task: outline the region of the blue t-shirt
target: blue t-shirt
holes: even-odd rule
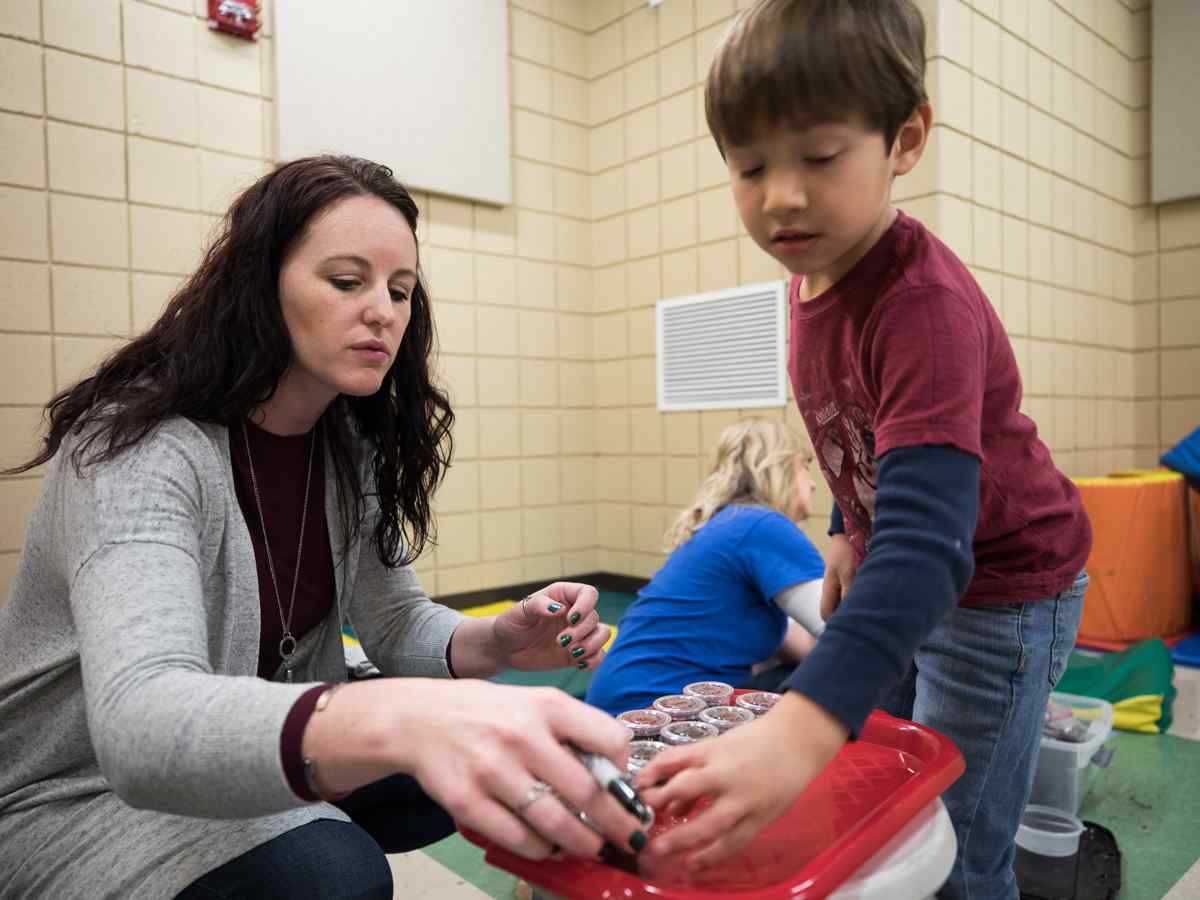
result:
[[[772,599],[789,586],[822,578],[825,565],[817,549],[792,521],[780,513],[757,506],[734,505],[721,509],[685,543],[675,550],[622,618],[616,640],[592,680],[586,701],[613,714],[649,706],[659,696],[678,692],[689,682],[717,679],[737,686],[749,678],[752,665],[775,654],[787,629],[787,616]]]

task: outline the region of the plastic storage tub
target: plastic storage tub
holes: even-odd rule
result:
[[[1089,722],[1086,740],[1081,743],[1073,743],[1042,736],[1032,791],[1028,802],[1034,805],[1050,807],[1076,815],[1083,799],[1092,785],[1099,767],[1092,761],[1112,732],[1113,706],[1105,700],[1062,693],[1052,693],[1051,701],[1070,707],[1077,718]]]

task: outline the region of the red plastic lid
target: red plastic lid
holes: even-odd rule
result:
[[[576,858],[537,862],[512,854],[465,828],[463,835],[486,850],[485,860],[553,893],[574,900],[610,898],[674,900],[716,900],[736,891],[742,900],[816,900],[830,894],[912,818],[957,779],[965,769],[962,755],[949,739],[925,727],[876,711],[870,716],[858,740],[847,743],[825,770],[813,781],[788,812],[758,834],[742,853],[694,878],[681,870],[629,873],[600,862]],[[652,838],[682,821],[663,814],[650,832]],[[702,814],[703,801],[690,814]]]

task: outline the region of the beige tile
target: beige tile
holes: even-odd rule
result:
[[[25,187],[44,188],[46,184],[46,158],[43,121],[29,116],[0,113],[0,145],[6,149],[0,156],[0,181]]]
[[[134,334],[141,333],[157,320],[182,282],[179,276],[157,275],[135,272],[131,277],[133,318],[132,329]]]
[[[526,554],[547,554],[557,552],[561,547],[561,515],[557,508],[550,507],[537,509],[527,509],[522,511],[525,549]],[[557,577],[558,571],[553,575],[548,577]]]
[[[132,0],[123,0],[124,44],[125,59],[128,65],[153,70],[188,79],[197,77],[196,48],[197,25],[194,18]]]
[[[222,87],[254,94],[262,93],[262,76],[261,43],[242,40],[210,29],[202,22],[193,20],[192,27],[195,41],[197,65],[196,77],[202,81]]]
[[[552,24],[541,17],[528,14],[522,10],[514,9],[511,13],[510,23],[511,33],[511,53],[515,56],[545,65],[551,65],[553,61],[552,52]]]
[[[129,266],[129,212],[126,203],[56,194],[50,194],[52,241],[55,261],[122,268]]]
[[[204,248],[207,229],[206,217],[194,213],[132,205],[130,209],[132,237],[132,268],[165,273],[185,274],[193,270],[199,261]]]
[[[738,243],[734,238],[718,242],[706,244],[700,249],[699,259],[700,265],[700,283],[706,291],[736,287],[740,280],[738,276]]]
[[[548,115],[552,113],[552,88],[550,69],[514,58],[510,63],[510,81],[511,101],[513,105]]]
[[[595,269],[593,273],[593,312],[605,312],[628,308],[628,268],[625,263]]]
[[[620,116],[625,111],[624,92],[625,71],[620,68],[588,84],[589,115],[591,124],[598,124],[610,121]]]
[[[695,146],[691,143],[687,143],[662,152],[658,157],[661,167],[660,190],[663,199],[668,199],[692,193],[696,190],[696,177]]]
[[[595,509],[590,505],[565,506],[561,509],[562,537],[561,543],[564,548],[583,548],[593,546],[596,542],[596,520]],[[591,570],[578,564],[564,561],[567,573],[583,573]]]
[[[582,79],[589,78],[587,54],[587,37],[574,29],[555,25],[552,30],[552,45],[553,64],[556,69]]]
[[[607,73],[621,66],[624,61],[622,43],[623,39],[622,28],[619,22],[607,26],[591,34],[587,40],[588,76],[593,78]]]
[[[519,362],[515,359],[506,359],[481,357],[478,361],[479,375],[479,406],[493,406],[512,407],[517,405],[519,399],[518,380]]]
[[[697,239],[697,199],[694,195],[666,202],[662,206],[663,249],[666,251],[678,249],[695,243]]]
[[[728,27],[726,23],[722,22],[697,32],[695,39],[695,82],[701,84],[705,81],[711,64],[716,47]],[[705,0],[698,4],[697,13],[703,19],[710,8],[709,0]],[[715,0],[711,6],[720,5]]]
[[[581,125],[590,125],[592,121],[589,105],[589,83],[583,79],[555,71],[552,77],[552,98],[551,109],[554,115]]]
[[[560,23],[571,27],[579,31],[587,31],[589,26],[589,19],[588,4],[583,0],[553,0],[551,18]]]
[[[596,377],[596,405],[603,407],[624,407],[630,402],[629,383],[629,368],[624,360],[598,361],[595,367]]]
[[[738,229],[738,217],[727,187],[721,187],[699,193],[697,198],[698,216],[698,234],[700,241],[705,242],[736,236]]]
[[[592,263],[597,266],[607,266],[626,258],[626,233],[625,216],[619,215],[608,219],[593,223],[592,228]]]
[[[222,215],[237,196],[268,171],[268,166],[261,161],[204,150],[199,151],[199,208],[204,211]]]
[[[1200,353],[1193,348],[1164,350],[1161,354],[1161,394],[1165,397],[1196,396],[1197,386],[1200,382]]]
[[[0,331],[12,330],[23,331],[49,331],[51,326],[49,271],[45,264],[0,260],[0,297],[6,298],[0,305]]]
[[[628,263],[628,307],[642,307],[653,306],[662,296],[661,259],[657,255]]]
[[[54,266],[52,277],[55,332],[63,333],[112,336],[129,334],[131,329],[130,312],[130,275],[124,271],[62,266]]]
[[[1161,303],[1159,319],[1160,334],[1156,336],[1162,347],[1174,347],[1200,344],[1200,299],[1195,298]]]
[[[519,314],[519,353],[524,358],[534,357],[549,358],[558,356],[557,337],[557,313],[528,310],[522,310]]]
[[[177,207],[196,211],[200,206],[200,151],[191,147],[130,136],[129,145],[130,199],[135,202]]]
[[[436,358],[433,368],[438,374],[438,381],[449,393],[453,405],[475,405],[477,401],[476,381],[477,383],[476,359],[472,357],[444,355]]]
[[[596,446],[597,452],[607,455],[622,454],[628,453],[630,442],[628,415],[625,408],[618,409],[597,409],[595,418],[596,426]]]
[[[513,141],[514,153],[526,159],[549,163],[554,161],[552,134],[553,119],[522,109],[514,109],[513,114]]]
[[[738,272],[741,283],[746,284],[777,280],[787,276],[781,264],[759,247],[751,238],[744,236],[738,239]]]
[[[198,122],[197,85],[155,74],[131,69],[127,74],[127,83],[129,110],[128,130],[133,133],[185,143],[196,143],[198,138]]]
[[[1162,245],[1162,249],[1172,249],[1200,245],[1200,200],[1190,199],[1158,206],[1158,219]]]
[[[590,362],[565,362],[559,365],[560,395],[560,406],[575,409],[593,407],[595,400],[595,365]],[[564,424],[563,435],[564,449],[568,446],[567,436],[568,430]],[[591,452],[593,448],[589,446],[586,451],[578,447],[574,452]]]
[[[592,296],[592,274],[590,268],[579,266],[558,266],[555,275],[555,288],[558,308],[573,313],[591,313],[594,307]]]
[[[695,83],[694,41],[690,39],[680,41],[664,48],[658,54],[659,86],[662,97],[669,96],[691,88]]]
[[[600,172],[624,161],[625,157],[625,118],[620,118],[592,129],[589,135],[589,159],[591,172]]]
[[[476,292],[474,270],[474,260],[472,254],[464,251],[439,247],[427,247],[422,250],[421,267],[434,302],[445,300],[468,302],[474,301]]]
[[[42,409],[37,406],[24,406],[22,407],[0,407],[0,468],[7,468],[26,463],[41,449],[42,425]],[[41,466],[30,472],[35,475],[41,471]],[[0,585],[0,597],[4,596],[4,589]]]
[[[593,358],[600,360],[620,360],[629,355],[628,340],[628,321],[626,312],[620,312],[596,316],[594,320],[594,337]]]
[[[77,382],[93,371],[96,366],[125,342],[121,339],[101,337],[54,336],[55,369],[56,381],[55,390],[61,390]]]
[[[551,265],[521,259],[517,261],[516,269],[517,283],[517,299],[521,306],[529,308],[555,308],[555,268]]]
[[[694,112],[694,101],[688,92],[667,98],[658,104],[659,116],[659,145],[664,148],[680,145],[692,139],[696,129],[696,120]]]
[[[591,263],[590,229],[588,224],[582,220],[563,217],[558,217],[555,222],[555,259],[560,262],[580,266],[587,266]]]
[[[476,351],[475,309],[471,305],[446,302],[440,302],[432,306],[436,323],[437,342],[441,352],[452,354],[470,354]]]
[[[927,68],[927,89],[941,122],[961,131],[970,132],[972,125],[972,99],[971,77],[967,71],[942,59],[933,59]]]
[[[522,539],[521,512],[517,510],[505,510],[501,511],[485,513],[480,516],[482,536],[482,559],[487,560],[508,559],[520,556],[522,552]]]
[[[521,461],[521,481],[522,489],[521,500],[523,506],[551,506],[560,502],[560,484],[558,459],[536,458]]]
[[[630,213],[626,216],[628,233],[627,254],[632,259],[657,254],[660,249],[660,210],[656,205]]]
[[[521,453],[526,456],[556,456],[559,452],[560,412],[556,410],[526,410],[521,412]]]
[[[625,116],[625,160],[632,160],[656,152],[659,148],[658,119],[658,105],[652,105]]]
[[[470,202],[438,196],[431,196],[426,211],[426,226],[425,241],[434,245],[463,249],[471,249],[473,242],[473,208]]]
[[[1200,248],[1163,252],[1160,256],[1160,287],[1162,299],[1195,296],[1197,292],[1197,274],[1200,270]]]
[[[435,506],[438,513],[476,512],[480,509],[479,490],[479,462],[459,462],[452,463],[448,469],[444,480],[437,490],[435,497]]]
[[[0,508],[4,508],[7,514],[0,520],[0,551],[15,551],[21,548],[26,527],[39,498],[41,483],[40,478],[27,478],[0,481]]]
[[[587,360],[592,358],[593,324],[593,318],[588,315],[576,315],[564,314],[559,317],[559,355],[564,359]]]
[[[714,141],[710,139],[702,139],[696,143],[697,161],[697,182],[699,188],[724,187],[728,188],[730,176],[728,166],[721,157]]]
[[[520,256],[534,259],[553,260],[555,256],[555,217],[519,209],[516,216],[517,226],[517,251]]]
[[[472,513],[463,514],[442,514],[437,517],[438,535],[439,540],[437,552],[439,567],[463,565],[478,562],[480,558],[480,546],[479,515]]]
[[[649,157],[626,165],[625,170],[625,209],[635,209],[657,203],[659,199],[659,159],[655,157]]]
[[[678,252],[664,254],[662,260],[663,297],[673,297],[684,296],[698,292],[699,288],[698,275],[699,270],[698,253],[696,249],[690,248]]]
[[[42,50],[39,46],[12,39],[0,38],[0,108],[15,112],[22,112],[39,115],[43,112]]]
[[[125,174],[125,139],[123,135],[91,128],[48,122],[47,127],[49,175],[51,189],[111,198],[126,198]]]
[[[658,38],[660,46],[666,46],[690,35],[695,29],[695,0],[666,0],[657,8],[658,24]]]
[[[0,404],[44,404],[50,397],[54,388],[52,373],[52,345],[50,336],[7,334],[0,333]]]
[[[618,167],[591,177],[591,205],[593,219],[606,219],[622,211],[627,206],[625,182],[627,167]]]
[[[630,474],[630,459],[623,457],[603,457],[596,460],[595,467],[595,495],[597,500],[612,502],[628,502],[630,498],[631,479]]]
[[[627,63],[653,54],[658,45],[657,28],[658,16],[655,10],[643,5],[622,21],[625,59]]]
[[[478,254],[475,257],[475,272],[478,283],[478,302],[482,304],[511,305],[517,303],[517,262],[513,257]]]
[[[40,0],[10,0],[0,8],[0,35],[7,35],[24,38],[34,41],[40,40],[41,36],[39,9]],[[0,589],[0,597],[5,596],[5,592]]]
[[[44,40],[47,45],[59,47],[68,50],[118,61],[121,59],[121,17],[119,0],[43,0],[42,20],[45,28]]]
[[[624,70],[624,111],[632,111],[655,102],[659,98],[657,61],[657,57],[652,55],[627,65]]]
[[[547,166],[521,159],[514,159],[514,203],[524,208],[549,212],[554,210],[554,170]]]
[[[480,456],[491,459],[518,456],[520,452],[519,414],[516,409],[503,408],[496,409],[483,408],[478,411],[480,438]],[[483,478],[480,483],[487,484],[487,479]]]
[[[252,156],[261,156],[263,152],[262,104],[259,99],[201,85],[196,88],[196,100],[198,139],[199,145],[215,150]]]
[[[518,355],[518,311],[510,307],[490,306],[480,306],[477,311],[479,333],[481,342],[480,351],[489,355],[514,356]]]

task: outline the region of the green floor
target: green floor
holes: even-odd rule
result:
[[[1123,881],[1120,900],[1160,900],[1200,858],[1200,742],[1164,735],[1146,735],[1115,732],[1108,745],[1117,748],[1110,767],[1099,774],[1080,811],[1080,818],[1106,826],[1115,834],[1122,855]],[[424,850],[429,855],[491,897],[512,900],[516,878],[483,862],[483,851],[456,834]],[[497,680],[517,684],[554,684],[579,697],[585,693],[590,674],[573,670],[560,673],[506,673]],[[600,616],[607,623],[616,623],[631,600],[630,595],[601,591]]]

